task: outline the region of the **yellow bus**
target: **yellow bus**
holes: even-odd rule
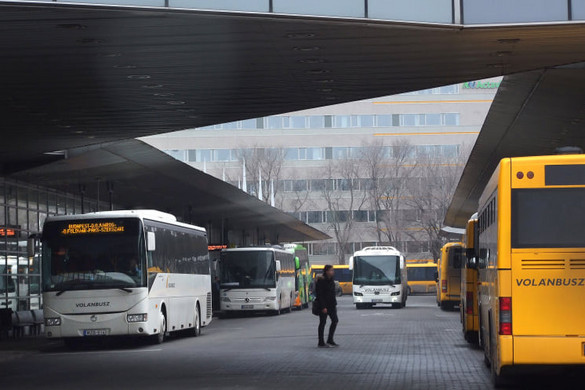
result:
[[[348,265],[340,265],[334,264],[335,275],[335,279],[336,295],[341,297],[345,292],[342,286],[342,283],[348,283],[340,280],[347,280],[347,274],[349,273],[349,290],[348,294],[352,294],[352,271],[350,271]],[[311,283],[310,292],[314,297],[314,286],[316,282],[318,276],[322,275],[324,267],[324,265],[310,265]]]
[[[407,270],[407,274],[408,294],[427,293],[436,293],[437,285],[436,280],[437,268],[437,264],[431,261],[427,261],[425,262],[407,262],[406,266]]]
[[[548,365],[585,365],[585,155],[534,156],[502,159],[480,198],[479,207],[479,273],[480,339],[496,386],[506,380],[507,372],[519,366]]]
[[[460,292],[463,244],[460,242],[452,242],[444,245],[441,250],[441,256],[437,265],[438,272],[437,279],[437,303],[439,307],[444,310],[453,310],[455,306],[460,305]]]
[[[349,269],[349,265],[334,265],[335,273],[335,278],[339,283],[342,290],[343,294],[349,294],[349,295],[353,294],[353,271]]]
[[[466,341],[476,344],[478,342],[479,320],[477,294],[477,288],[478,274],[476,264],[477,257],[476,252],[477,234],[476,234],[478,219],[477,213],[470,218],[467,224],[464,239],[466,257],[461,271],[461,289],[460,294],[461,298],[460,311],[463,335]]]

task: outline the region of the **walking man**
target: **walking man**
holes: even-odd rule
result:
[[[323,275],[317,279],[315,290],[316,290],[316,299],[320,308],[318,334],[319,342],[318,346],[321,348],[337,347],[339,345],[334,342],[334,335],[338,321],[337,310],[336,292],[334,278],[334,269],[332,265],[326,265],[324,268]],[[324,333],[326,322],[328,315],[331,320],[327,342],[324,341]]]

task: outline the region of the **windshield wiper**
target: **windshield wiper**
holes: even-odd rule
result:
[[[65,292],[69,290],[61,290],[57,292],[56,295],[56,296],[60,296],[61,295]]]
[[[117,289],[121,290],[128,293],[132,293],[134,291],[128,288],[122,287],[117,287]]]

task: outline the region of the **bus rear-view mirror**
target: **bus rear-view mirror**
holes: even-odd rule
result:
[[[352,255],[349,259],[349,270],[353,270],[354,266],[354,258]]]
[[[280,260],[276,260],[276,272],[280,272],[281,270],[281,264]]]

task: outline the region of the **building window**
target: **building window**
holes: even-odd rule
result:
[[[166,150],[165,153],[176,159],[181,161],[185,161],[185,150]]]
[[[333,126],[333,117],[330,115],[326,115],[324,118],[324,127],[327,128],[332,128]]]
[[[295,129],[302,129],[306,128],[306,117],[304,116],[294,116],[289,118],[291,118],[291,127]]]
[[[255,119],[247,119],[249,120],[245,120],[241,121],[241,128],[244,129],[256,129],[257,127],[257,120]]]
[[[298,153],[299,155],[299,149],[297,148],[286,148],[284,151],[284,159],[289,161],[298,160],[299,158]]]
[[[430,126],[440,126],[442,123],[441,118],[441,114],[426,114],[425,117],[425,125]]]
[[[324,160],[325,155],[324,150],[323,148],[306,148],[306,159],[309,160]]]
[[[324,128],[325,126],[325,117],[323,116],[310,116],[309,119],[309,127],[312,128]]]
[[[293,191],[307,191],[307,180],[294,180],[293,183]]]
[[[267,127],[270,129],[280,129],[283,127],[282,124],[282,117],[277,116],[267,117]]]
[[[447,126],[458,126],[459,124],[459,113],[447,113],[445,114],[444,115],[444,124]]]
[[[377,115],[376,118],[377,126],[380,127],[391,127],[392,125],[392,115]]]
[[[321,211],[308,211],[307,214],[307,222],[310,223],[323,223],[323,212]]]
[[[350,116],[346,115],[345,116],[341,116],[337,115],[338,116],[334,116],[334,124],[336,128],[346,128],[350,127]]]
[[[293,190],[293,181],[291,180],[283,180],[281,181],[282,185],[282,190],[285,192],[292,192]]]
[[[368,220],[368,211],[366,210],[354,210],[353,213],[353,219],[357,222],[367,222]]]
[[[348,148],[346,147],[333,147],[332,150],[332,159],[340,160],[341,159],[347,159],[348,157]]]
[[[224,162],[231,161],[231,150],[229,149],[219,149],[215,150],[215,157],[216,157],[214,161],[220,161]]]
[[[326,179],[314,179],[310,180],[310,190],[314,192],[320,192],[325,190],[326,186]]]

